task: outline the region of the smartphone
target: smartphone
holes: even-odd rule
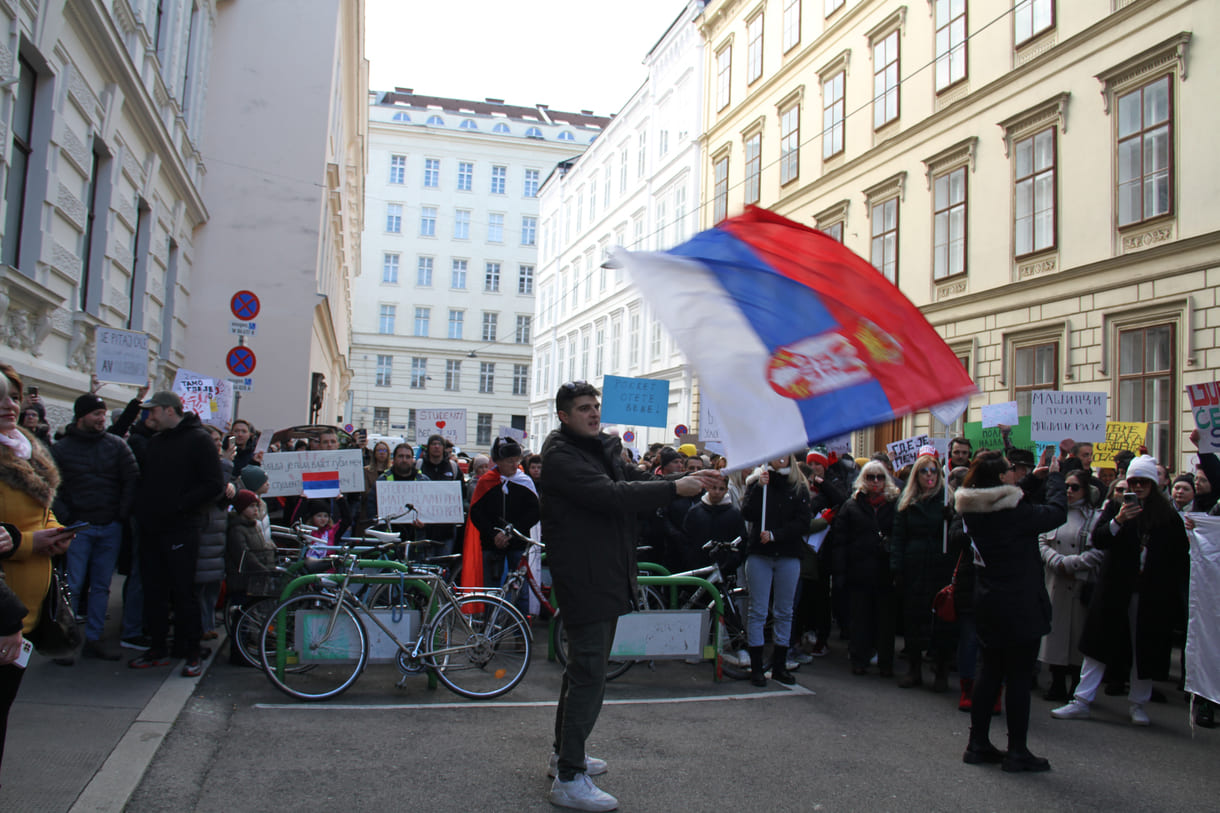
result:
[[[71,531],[76,531],[88,527],[90,523],[86,521],[79,521],[63,527],[62,531],[66,532]]]
[[[23,637],[21,645],[21,652],[13,663],[16,667],[24,669],[28,664],[30,656],[33,651],[33,645],[28,639]]]
[[[27,389],[27,393],[30,397],[35,398],[39,396],[39,390],[37,386],[28,386]]]
[[[231,435],[224,437],[222,444],[222,450],[227,451],[232,448],[235,442],[235,437]]]
[[[1123,498],[1124,505],[1133,505],[1139,508],[1140,504],[1140,501],[1137,495],[1132,492],[1125,492]]]

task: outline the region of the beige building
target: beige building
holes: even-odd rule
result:
[[[712,0],[699,21],[707,44],[702,219],[705,228],[753,203],[828,232],[870,261],[920,307],[958,355],[979,386],[965,420],[979,421],[981,405],[1016,400],[1027,407],[1032,389],[1103,391],[1109,395],[1109,420],[1149,422],[1148,447],[1158,457],[1182,469],[1193,451],[1187,438],[1193,424],[1183,387],[1218,378],[1220,232],[1215,183],[1220,165],[1213,143],[1220,111],[1216,104],[1220,59],[1207,45],[1220,31],[1220,5],[1202,0],[1166,2],[1147,0],[936,0],[902,3],[879,0]],[[942,427],[922,413],[856,434],[856,450],[871,451],[891,440]]]

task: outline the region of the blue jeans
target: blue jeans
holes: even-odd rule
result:
[[[749,594],[747,626],[747,640],[749,646],[762,646],[764,642],[764,629],[768,611],[768,599],[771,599],[770,609],[774,618],[773,641],[777,646],[787,646],[790,640],[794,600],[800,572],[800,559],[796,557],[776,557],[749,555],[746,564],[746,576]]]
[[[110,586],[122,539],[122,524],[116,521],[103,525],[90,525],[78,531],[66,553],[69,583],[72,592],[74,612],[78,612],[80,597],[85,586],[85,578],[89,579],[89,596],[87,609],[86,640],[98,641],[103,637],[110,591]]]

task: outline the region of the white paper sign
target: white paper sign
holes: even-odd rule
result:
[[[887,444],[887,451],[891,459],[893,467],[896,472],[905,466],[914,463],[918,456],[918,449],[922,446],[931,444],[928,434],[922,434],[917,436]]]
[[[526,434],[525,430],[516,429],[511,427],[504,426],[500,426],[497,431],[497,437],[506,438],[512,438],[516,440],[520,443],[524,443],[526,439]]]
[[[343,493],[364,492],[363,455],[359,449],[344,450],[287,452],[264,454],[262,466],[267,475],[270,488],[265,497],[293,496],[302,494],[302,474],[309,472],[321,472],[338,471],[340,475],[340,488]]]
[[[467,436],[466,419],[466,409],[418,409],[416,413],[416,442],[425,443],[430,435],[438,434],[457,446],[465,445]]]
[[[148,382],[148,337],[147,333],[99,327],[96,330],[96,358],[95,371],[99,380],[104,381],[142,386]]]
[[[826,448],[828,453],[832,452],[836,454],[840,457],[849,456],[851,451],[851,433],[829,438],[823,444]]]
[[[961,398],[939,404],[929,408],[930,413],[943,425],[947,427],[951,425],[959,419],[969,406],[970,397],[966,396]]]
[[[1103,392],[1087,392],[1040,390],[1031,393],[1031,439],[1035,441],[1056,441],[1071,439],[1077,442],[1104,442],[1106,438],[1107,393]]]
[[[428,524],[451,523],[457,524],[464,522],[462,484],[456,481],[377,481],[376,486],[377,509],[381,515],[391,515],[402,511],[407,504],[413,505],[418,513],[419,519]],[[413,514],[403,519],[415,519]]]
[[[699,423],[699,437],[706,442],[719,442],[723,440],[721,433],[721,426],[712,407],[705,398],[701,399]]]
[[[221,379],[215,379],[184,369],[178,369],[172,389],[182,399],[185,412],[196,412],[202,422],[227,430],[233,413],[234,405],[234,389],[228,381]]]
[[[981,422],[983,428],[995,427],[1000,425],[1011,426],[1017,425],[1019,420],[1016,400],[995,404],[988,404],[981,407],[982,418]]]

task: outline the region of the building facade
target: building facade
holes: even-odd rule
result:
[[[343,423],[352,376],[350,357],[353,278],[360,273],[367,124],[365,101],[369,71],[364,55],[364,0],[262,0],[220,4],[211,69],[206,75],[211,103],[203,146],[209,163],[203,191],[214,217],[198,241],[198,260],[202,273],[195,277],[190,306],[188,369],[217,378],[235,378],[225,363],[229,350],[239,343],[231,328],[230,300],[239,290],[255,293],[260,303],[255,335],[244,340],[256,357],[249,392],[242,393],[236,412],[261,428],[275,429],[305,423]]]
[[[500,426],[527,430],[539,238],[538,190],[555,165],[581,154],[609,121],[590,112],[566,113],[541,105],[520,108],[498,99],[476,101],[431,97],[402,88],[368,94],[370,157],[362,276],[355,283],[353,325],[354,382],[348,408],[354,424],[380,434],[415,437],[417,409],[465,409],[467,438],[457,446],[468,451],[487,451]]]
[[[1215,205],[1216,155],[1208,141],[1220,115],[1213,102],[1220,64],[1209,38],[1220,30],[1220,8],[1210,2],[1137,0],[938,0],[917,4],[878,0],[712,0],[699,23],[706,43],[702,222],[706,227],[752,202],[831,234],[871,262],[921,308],[980,386],[964,420],[979,420],[981,405],[1016,400],[1027,415],[1031,390],[1043,389],[1107,392],[1110,420],[1148,422],[1148,450],[1175,469],[1188,466],[1192,421],[1184,386],[1216,380],[1220,230]],[[923,412],[856,434],[856,450],[864,453],[922,431],[946,432]]]
[[[71,401],[89,388],[96,355],[96,329],[106,327],[145,332],[148,337],[149,373],[156,386],[167,386],[187,356],[187,313],[198,262],[196,236],[210,214],[200,189],[206,166],[201,149],[208,93],[205,78],[210,63],[217,10],[213,0],[69,0],[57,3],[0,3],[4,34],[0,39],[0,182],[5,192],[0,215],[0,322],[5,357],[40,394],[53,427],[71,421]],[[99,393],[114,403],[128,400],[135,387],[106,384]]]
[[[540,202],[541,234],[538,306],[534,357],[535,385],[530,407],[530,432],[539,438],[555,427],[554,392],[564,381],[587,380],[600,388],[606,375],[669,381],[668,423],[665,427],[616,426],[635,439],[628,444],[643,448],[653,441],[672,442],[676,425],[690,424],[698,406],[692,397],[692,373],[676,346],[620,268],[608,268],[605,263],[612,246],[642,251],[665,250],[687,239],[697,229],[701,157],[702,42],[694,23],[704,3],[691,0],[644,59],[648,78],[580,159],[559,165],[544,184]]]

